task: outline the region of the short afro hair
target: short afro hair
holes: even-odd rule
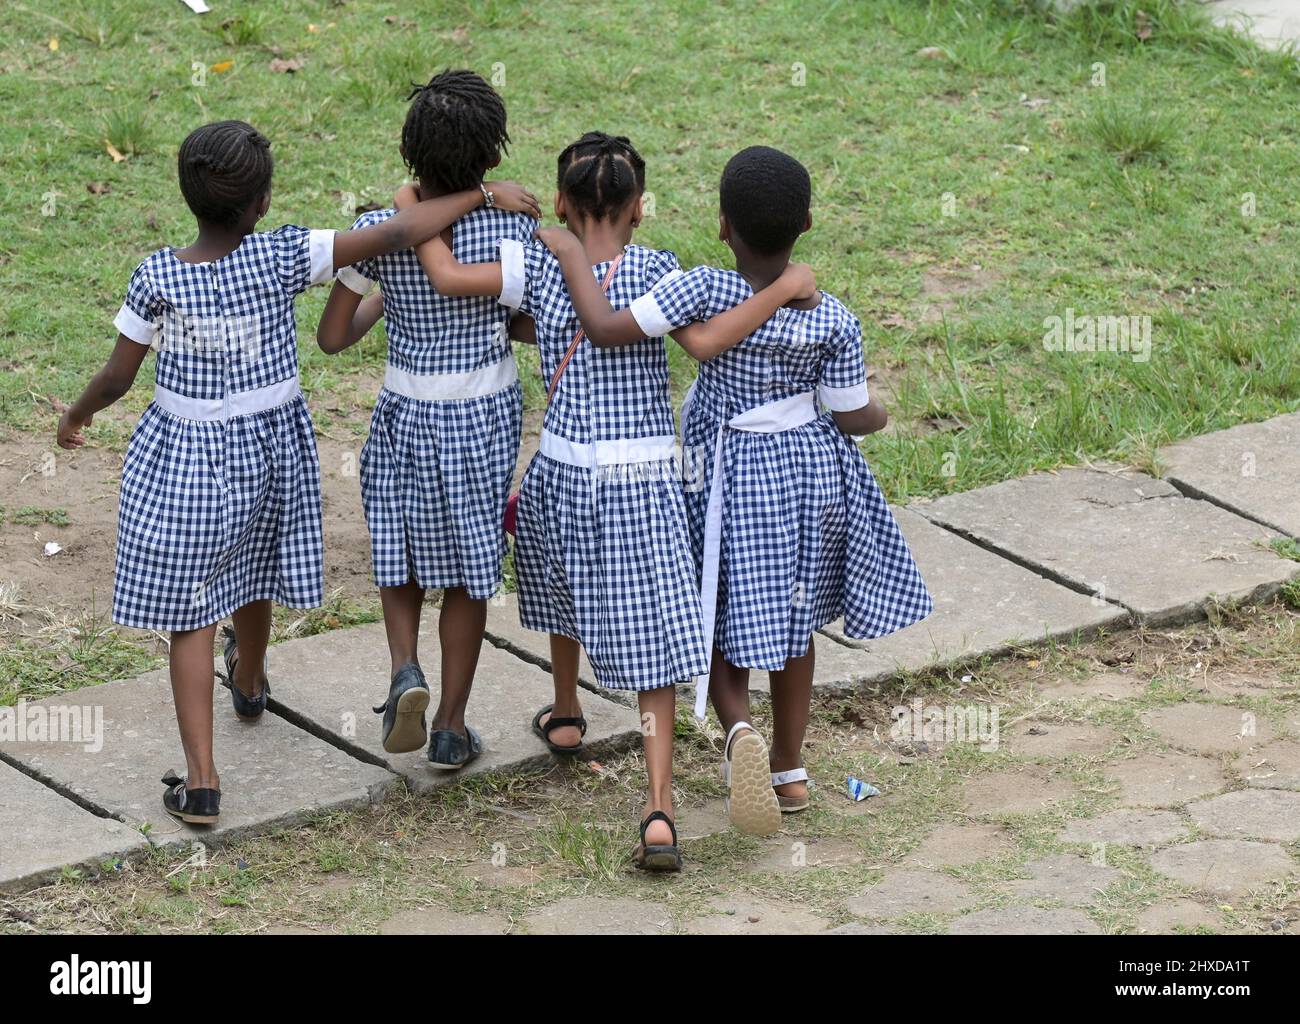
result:
[[[473,71],[462,69],[449,69],[436,74],[424,86],[416,85],[408,98],[411,102],[402,130],[402,142],[406,161],[411,172],[427,185],[451,192],[475,188],[480,184],[486,171],[497,163],[510,142],[506,126],[506,108],[500,96],[485,79]]]
[[[806,227],[811,203],[811,184],[809,174],[801,163],[781,151],[765,146],[752,146],[734,155],[725,166],[720,183],[720,208],[732,227],[746,245],[762,254],[773,254],[789,249]]]
[[[235,224],[249,207],[264,196],[270,188],[273,170],[273,161],[268,140],[248,123],[236,120],[227,120],[204,125],[190,133],[182,143],[178,155],[178,174],[181,191],[194,216],[202,221],[227,226]]]

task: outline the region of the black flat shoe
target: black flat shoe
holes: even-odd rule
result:
[[[233,628],[223,625],[223,656],[227,675],[223,683],[231,691],[233,707],[237,716],[244,720],[257,720],[266,710],[270,687],[269,679],[266,678],[266,662],[263,663],[263,683],[260,692],[256,698],[249,698],[234,683],[235,670],[238,663],[236,638]]]
[[[641,841],[633,852],[633,859],[639,869],[651,872],[677,872],[682,870],[683,862],[677,845],[678,837],[674,823],[664,812],[656,810],[647,816],[640,824]],[[654,821],[664,821],[670,829],[672,837],[672,845],[647,845],[646,834],[648,828]]]
[[[161,780],[167,788],[163,796],[163,806],[168,813],[189,824],[212,825],[217,822],[220,811],[221,790],[205,788],[188,789],[185,780],[177,775],[176,771],[169,771]]]
[[[577,727],[584,738],[588,727],[585,717],[555,717],[553,713],[554,705],[548,704],[538,711],[532,722],[532,730],[546,745],[553,754],[564,756],[572,756],[581,753],[584,745],[580,742],[573,746],[560,746],[550,740],[550,732],[556,728],[569,727]],[[540,720],[550,712],[552,716],[544,723]]]
[[[483,750],[481,736],[472,728],[467,725],[465,736],[449,730],[438,730],[431,733],[428,754],[428,759],[433,766],[445,770],[456,770],[464,767],[479,757]]]
[[[427,732],[425,712],[430,702],[430,691],[421,669],[412,662],[400,668],[392,680],[386,702],[372,710],[383,715],[382,726],[382,745],[384,750],[391,753],[403,753],[419,750],[424,746]]]

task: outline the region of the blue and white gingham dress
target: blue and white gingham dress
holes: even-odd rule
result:
[[[709,670],[694,565],[690,554],[680,473],[675,460],[606,467],[594,472],[538,454],[531,461],[521,484],[515,554],[521,623],[527,628],[571,637],[583,645],[599,685],[613,689],[648,690],[685,681]],[[674,434],[667,360],[662,336],[615,348],[597,348],[584,339],[567,367],[545,416],[544,429],[574,443],[659,437]],[[523,247],[523,311],[535,317],[543,381],[548,384],[579,326],[557,261],[542,245]],[[606,293],[615,308],[624,308],[666,275],[679,269],[674,254],[630,245]],[[593,266],[595,278],[602,281],[609,263]]]
[[[503,517],[519,446],[522,423],[522,393],[518,382],[492,394],[470,399],[423,401],[382,388],[361,457],[361,488],[370,535],[375,582],[379,587],[400,586],[413,579],[424,588],[463,587],[475,599],[486,599],[499,590],[505,544]],[[452,374],[485,370],[512,356],[507,330],[511,311],[494,298],[441,296],[432,286],[414,251],[408,248],[341,270],[338,280],[361,293],[377,280],[383,291],[389,365],[417,375]],[[453,254],[461,264],[496,262],[501,238],[530,243],[538,222],[518,213],[479,207],[453,225]],[[360,229],[383,221],[396,213],[389,209],[364,213],[353,226]]]
[[[149,256],[134,272],[115,324],[123,335],[141,344],[157,343],[156,384],[188,399],[215,400],[293,380],[294,398],[275,408],[222,420],[186,419],[151,403],[134,430],[123,464],[112,619],[121,625],[164,631],[185,631],[212,625],[247,603],[267,599],[296,608],[316,607],[322,601],[323,567],[319,466],[312,424],[305,401],[296,388],[298,366],[294,300],[307,287],[332,276],[332,233],[287,226],[271,232],[249,234],[235,251],[218,260],[194,265],[180,261],[169,246]]]
[[[873,639],[926,618],[934,606],[906,542],[859,448],[839,431],[826,410],[813,422],[774,434],[728,429],[723,440],[721,463],[725,479],[715,644],[732,665],[778,671],[789,658],[806,654],[813,631],[844,615],[848,637]],[[786,308],[734,348],[702,364],[690,403],[683,411],[683,447],[691,467],[702,467],[703,487],[687,487],[687,509],[695,558],[701,560],[715,440],[721,425],[747,410],[814,390],[823,401],[846,396],[849,408],[867,404],[866,375],[859,322],[838,300],[822,292],[820,304],[809,310]],[[736,272],[701,266],[666,282],[651,293],[648,320],[678,326],[717,315],[753,295],[750,285]]]

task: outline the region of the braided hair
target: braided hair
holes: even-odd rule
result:
[[[273,160],[268,139],[244,121],[226,120],[201,126],[187,136],[178,151],[178,174],[181,191],[190,209],[198,220],[227,226],[237,223],[251,205],[261,199],[269,191],[273,169]]]
[[[626,136],[610,136],[603,132],[589,132],[565,148],[558,158],[557,187],[577,209],[599,221],[610,217],[643,193],[645,184],[645,162]]]
[[[421,181],[442,191],[451,192],[477,187],[487,170],[498,162],[509,143],[504,102],[488,82],[473,71],[448,69],[434,75],[426,85],[415,85],[408,98],[411,102],[402,130],[403,153],[409,169]]]

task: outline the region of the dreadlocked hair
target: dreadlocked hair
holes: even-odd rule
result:
[[[599,132],[589,132],[564,149],[558,158],[557,187],[579,210],[599,221],[604,220],[621,210],[631,201],[642,194],[645,184],[645,162],[627,138]]]
[[[412,101],[403,126],[402,139],[404,157],[411,172],[424,183],[448,192],[473,188],[480,184],[486,171],[496,164],[509,143],[504,102],[488,82],[473,71],[449,69],[434,75],[426,85],[415,85],[407,98]]]
[[[237,120],[226,120],[201,126],[189,134],[181,145],[178,154],[178,174],[181,191],[190,209],[198,220],[224,225],[235,224],[248,208],[269,191],[273,169],[273,160],[268,139],[248,124]]]

